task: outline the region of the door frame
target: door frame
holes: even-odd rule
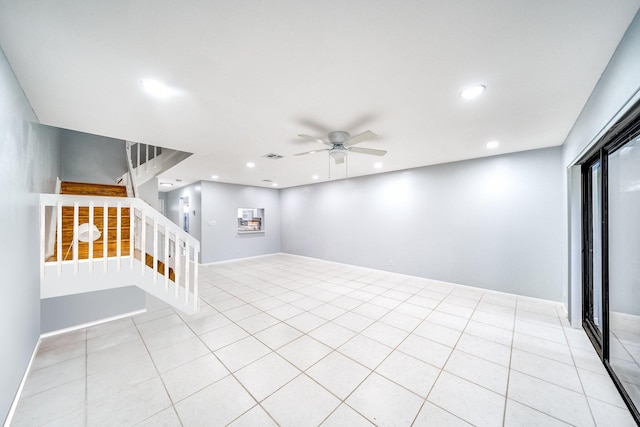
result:
[[[640,413],[610,364],[609,285],[608,204],[608,157],[626,144],[640,135],[640,102],[638,102],[615,124],[602,137],[576,164],[581,165],[582,197],[582,234],[581,238],[582,248],[582,313],[583,317],[582,326],[592,343],[611,378],[636,422],[640,425]],[[593,276],[593,268],[589,249],[594,241],[591,235],[592,213],[592,194],[591,167],[598,160],[601,165],[601,221],[602,305],[602,334],[598,329],[591,318],[593,311],[593,296],[590,292],[592,285],[590,281]]]

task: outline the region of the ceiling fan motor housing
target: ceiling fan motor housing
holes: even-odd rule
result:
[[[335,131],[328,134],[329,141],[333,144],[343,145],[350,137],[350,135],[348,132],[342,131]]]

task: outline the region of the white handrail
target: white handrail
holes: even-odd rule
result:
[[[127,173],[128,179],[126,180],[126,184],[128,188],[130,187],[133,194],[130,196],[134,197],[138,197],[138,190],[136,177],[135,177],[133,172],[134,168],[132,161],[131,146],[132,148],[133,142],[127,141],[125,145],[127,161],[127,166],[128,170]],[[138,155],[139,157],[139,150]]]
[[[41,277],[44,282],[47,265],[52,265],[59,278],[68,270],[64,265],[73,264],[72,276],[77,276],[81,265],[90,264],[86,269],[89,274],[96,274],[93,265],[95,258],[103,258],[104,271],[100,274],[126,272],[131,272],[138,267],[136,262],[140,262],[140,275],[146,278],[137,286],[157,296],[159,295],[166,301],[170,299],[177,308],[188,306],[197,312],[198,306],[198,256],[200,248],[200,242],[139,198],[128,198],[49,194],[40,194],[41,254]],[[56,255],[54,259],[45,259],[45,238],[47,234],[45,218],[47,214],[56,214],[57,238]],[[73,233],[70,257],[66,257],[63,252],[70,248],[62,246],[62,213],[64,208],[73,209]],[[102,236],[94,235],[94,228],[89,228],[88,236],[78,239],[80,222],[88,221],[91,225],[95,220],[100,221],[100,209],[102,209]],[[94,250],[94,237],[99,245],[99,237],[102,237],[103,251]],[[109,237],[109,221],[110,211],[116,226]],[[164,280],[158,281],[161,260],[164,265]],[[146,258],[148,253],[153,259],[151,267],[147,266]],[[123,230],[126,218],[129,218],[129,232]],[[129,250],[123,245],[123,240],[129,237]],[[109,253],[108,246],[115,243],[115,251]],[[80,255],[79,245],[89,250]],[[170,253],[172,243],[176,249]],[[173,269],[174,279],[169,277]]]

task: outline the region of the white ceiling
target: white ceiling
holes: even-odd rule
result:
[[[291,154],[326,147],[297,137],[300,132],[320,137],[335,129],[357,134],[369,128],[380,136],[359,146],[389,151],[384,158],[351,153],[347,164],[349,177],[562,144],[640,4],[640,0],[590,1],[578,0],[458,0],[454,1],[308,0],[223,1],[127,0],[0,0],[0,43],[40,121],[49,125],[192,152],[193,156],[160,176],[188,183],[218,175],[221,182],[268,186],[262,179],[274,180],[280,188],[311,183],[313,173],[327,181],[330,163],[326,152],[296,158]],[[151,77],[175,88],[175,95],[159,100],[148,95],[138,82]],[[460,88],[479,82],[488,88],[478,100],[466,101],[459,96]],[[345,177],[345,168],[332,165],[331,178]],[[489,151],[484,145],[491,140],[500,140],[500,148]],[[284,155],[279,161],[261,158],[266,152]],[[384,167],[376,171],[371,165],[381,159]],[[257,164],[252,170],[244,165],[250,160]]]

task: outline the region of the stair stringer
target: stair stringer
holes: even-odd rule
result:
[[[165,276],[155,271],[134,257],[133,262],[129,256],[120,257],[118,266],[118,258],[108,258],[105,267],[103,259],[85,260],[78,260],[76,269],[75,261],[63,261],[59,267],[57,262],[45,263],[45,275],[41,280],[41,299],[51,298],[69,295],[130,286],[135,286],[187,314],[196,314],[199,310],[199,301],[193,290],[193,283],[190,283],[188,297],[185,301],[185,288],[178,285],[176,294],[176,283],[170,280],[165,281]],[[194,263],[190,261],[190,266],[193,272]],[[93,261],[92,272],[90,265]],[[190,281],[193,282],[193,276]]]

